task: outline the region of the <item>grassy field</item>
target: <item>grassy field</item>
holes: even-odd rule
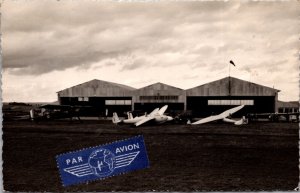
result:
[[[255,191],[263,190],[267,191],[284,190],[292,190],[297,187],[299,173],[298,164],[298,123],[251,123],[247,125],[239,126],[221,123],[214,123],[196,126],[184,125],[160,125],[135,128],[126,125],[116,126],[107,121],[87,121],[81,122],[57,121],[36,123],[28,121],[4,121],[3,126],[3,161],[4,189],[8,191],[146,191],[242,191],[250,190]],[[150,168],[112,177],[107,179],[66,187],[62,187],[55,159],[55,155],[128,138],[137,135],[143,135],[144,137],[150,163]]]

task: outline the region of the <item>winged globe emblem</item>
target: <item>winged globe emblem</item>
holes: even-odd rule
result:
[[[107,149],[102,148],[96,150],[91,153],[88,159],[87,163],[70,167],[64,169],[64,171],[69,173],[78,177],[81,177],[89,175],[95,175],[100,177],[104,177],[108,176],[117,168],[125,167],[131,164],[140,152],[140,151],[133,152],[116,156],[110,151]]]

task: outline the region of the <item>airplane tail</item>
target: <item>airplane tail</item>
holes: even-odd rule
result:
[[[128,111],[127,114],[127,119],[130,119],[130,116]]]
[[[188,126],[189,125],[191,125],[191,122],[189,118],[187,121]]]
[[[121,122],[121,121],[118,116],[116,112],[113,113],[112,122],[115,124],[117,124]]]
[[[131,112],[128,112],[128,119],[133,119],[133,116]]]
[[[31,109],[30,112],[30,117],[32,121],[33,121],[35,117],[34,114],[34,109]]]

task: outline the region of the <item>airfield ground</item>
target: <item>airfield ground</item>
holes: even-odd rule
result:
[[[3,126],[3,165],[4,189],[8,191],[48,191],[52,192],[61,191],[181,191],[229,191],[246,190],[259,191],[292,190],[297,187],[299,174],[298,163],[298,123],[252,123],[248,125],[236,126],[230,124],[214,123],[196,126],[182,125],[168,125],[146,126],[138,128],[134,128],[127,125],[116,126],[107,121],[86,121],[82,123],[65,121],[59,121],[35,123],[28,121],[4,121]],[[150,163],[150,168],[137,171],[103,180],[66,187],[62,187],[55,159],[55,155],[128,138],[137,135],[143,135],[144,137]]]

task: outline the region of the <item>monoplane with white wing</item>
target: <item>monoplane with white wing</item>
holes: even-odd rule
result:
[[[227,117],[231,117],[231,115],[242,109],[244,106],[245,105],[241,105],[236,107],[235,107],[225,111],[224,112],[220,114],[207,117],[195,122],[191,123],[191,125],[197,125],[206,123],[219,120],[223,120],[225,122],[234,123],[236,125],[242,125],[247,123],[247,121],[243,116],[243,118],[239,120],[234,120]]]

